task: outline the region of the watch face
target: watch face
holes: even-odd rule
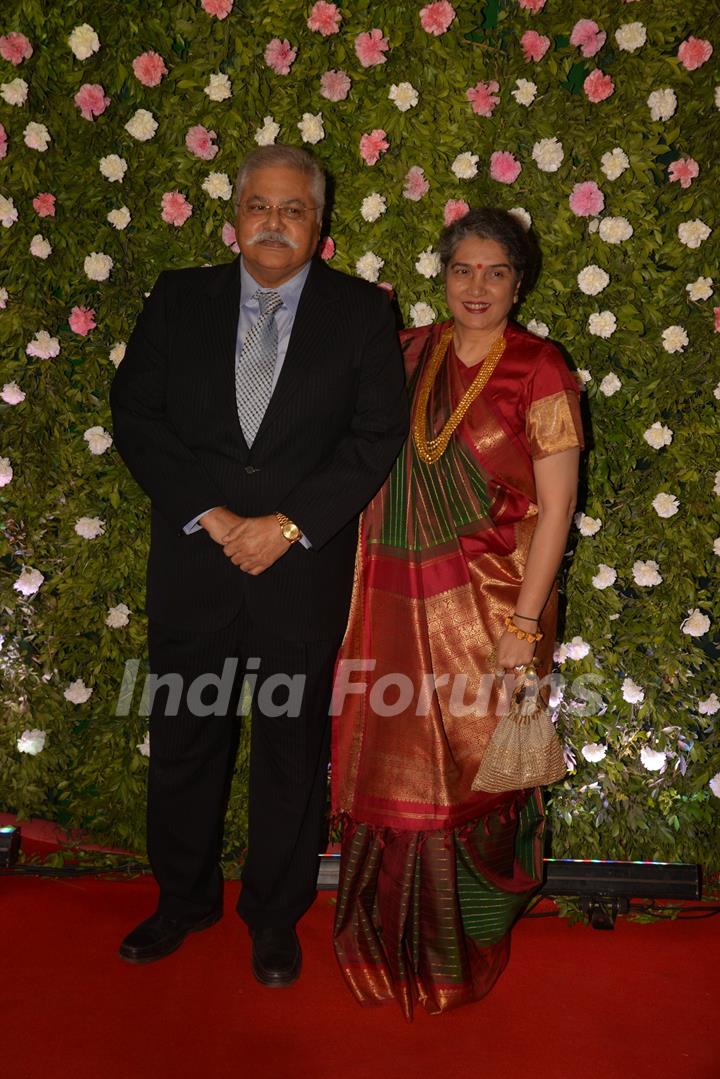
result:
[[[291,522],[287,522],[282,529],[283,536],[289,541],[294,541],[299,538],[300,532],[298,526]]]

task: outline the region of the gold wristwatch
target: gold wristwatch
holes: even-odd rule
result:
[[[275,515],[280,525],[281,532],[286,541],[291,545],[302,539],[302,533],[298,526],[285,515],[276,511]]]

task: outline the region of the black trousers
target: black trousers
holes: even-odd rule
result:
[[[330,695],[338,640],[298,643],[267,635],[242,616],[219,631],[196,633],[151,623],[149,630],[150,671],[158,680],[150,716],[150,750],[148,796],[148,854],[160,891],[159,911],[174,918],[193,920],[222,907],[222,877],[219,864],[225,808],[239,737],[239,712],[252,692],[252,721],[249,790],[249,839],[237,911],[251,929],[294,925],[315,898],[319,853],[325,848]]]

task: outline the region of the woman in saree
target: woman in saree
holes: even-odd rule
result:
[[[333,808],[344,826],[334,942],[342,972],[359,1002],[374,1005],[396,998],[408,1019],[418,1003],[434,1014],[480,998],[489,991],[508,961],[510,928],[542,881],[543,804],[537,788],[489,794],[471,787],[500,715],[505,679],[534,661],[540,679],[550,671],[557,614],[557,576],[574,510],[581,434],[577,384],[556,347],[509,321],[531,269],[532,251],[522,225],[504,210],[474,209],[444,230],[439,242],[450,320],[401,332],[412,409],[411,434],[386,483],[362,516],[352,613],[338,663],[334,703]]]

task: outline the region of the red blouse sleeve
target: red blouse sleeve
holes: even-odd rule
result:
[[[559,351],[548,342],[540,351],[527,381],[525,408],[525,428],[532,458],[539,459],[576,447],[584,446],[579,400],[579,387]]]

